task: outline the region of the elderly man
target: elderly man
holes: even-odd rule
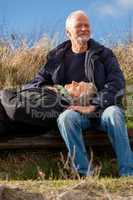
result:
[[[79,10],[74,12],[69,15],[66,21],[66,33],[69,39],[54,49],[49,53],[47,62],[45,66],[38,74],[32,82],[32,85],[39,87],[46,84],[59,84],[63,85],[71,83],[72,81],[79,82],[83,81],[86,82],[93,82],[98,90],[97,95],[93,98],[88,106],[70,106],[69,108],[59,115],[57,122],[61,135],[64,140],[68,150],[70,158],[74,157],[72,160],[75,170],[82,176],[90,175],[90,165],[89,158],[86,151],[82,135],[82,131],[94,125],[101,128],[106,132],[115,151],[119,167],[119,176],[133,176],[133,154],[130,148],[129,141],[124,119],[124,112],[122,106],[122,96],[124,95],[125,81],[116,58],[112,51],[90,38],[91,33],[89,20],[85,12]],[[90,117],[92,113],[95,114],[95,119]]]

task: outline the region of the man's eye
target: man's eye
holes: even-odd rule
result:
[[[88,24],[79,24],[74,27],[76,28],[81,28],[83,26],[87,28],[89,28]]]
[[[80,24],[78,24],[74,26],[76,27],[74,28],[79,28],[83,25]]]

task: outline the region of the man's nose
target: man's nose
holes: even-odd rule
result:
[[[75,85],[77,85],[77,82],[73,81],[72,82],[73,87]]]
[[[86,30],[88,28],[84,25],[82,25],[81,28],[82,31]]]

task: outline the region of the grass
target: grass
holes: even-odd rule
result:
[[[21,85],[27,82],[33,78],[39,69],[46,61],[46,57],[52,45],[52,41],[50,41],[48,37],[44,36],[46,37],[42,38],[37,42],[36,41],[30,49],[24,39],[21,39],[20,44],[21,45],[14,49],[13,44],[7,41],[3,42],[1,46],[0,42],[0,88],[6,88],[15,87],[19,85]]]
[[[116,45],[118,46],[113,49],[113,50],[116,56],[117,57],[120,64],[121,68],[124,73],[126,80],[128,84],[131,83],[129,84],[133,83],[133,55],[132,57],[133,53],[133,42],[131,42],[126,45]]]
[[[0,180],[9,180],[7,181],[14,180],[52,180],[65,179],[65,180],[70,178],[73,179],[78,179],[79,177],[75,174],[74,173],[70,164],[71,163],[65,164],[67,159],[66,153],[60,154],[60,152],[52,153],[44,151],[40,152],[41,151],[31,152],[24,152],[18,151],[19,152],[14,152],[8,151],[10,152],[2,152],[0,155]],[[99,169],[95,172],[96,175],[99,174],[99,177],[103,177],[107,176],[112,177],[118,177],[118,173],[116,160],[115,159],[113,154],[113,157],[109,151],[109,154],[102,155],[98,155],[94,153],[94,158],[93,163],[95,167],[95,169]]]
[[[127,98],[126,96],[127,100],[127,105],[126,108],[127,106],[125,113],[126,113],[126,117],[127,127],[133,129],[133,92],[131,91],[127,93]],[[132,86],[133,88],[133,83]]]
[[[25,191],[35,193],[40,193],[48,197],[47,200],[49,199],[53,200],[58,199],[65,199],[70,200],[68,199],[76,200],[80,200],[84,199],[93,200],[93,199],[98,200],[113,200],[121,199],[125,200],[128,199],[132,199],[133,191],[132,193],[133,185],[133,179],[131,178],[121,178],[117,179],[109,178],[111,179],[105,178],[98,179],[97,177],[93,177],[93,178],[90,177],[83,181],[81,180],[68,180],[48,181],[30,181],[32,180],[26,181],[8,181],[10,182],[5,181],[1,181],[0,183],[3,184],[10,186],[14,185],[17,186]],[[66,198],[58,198],[60,197],[64,197]]]
[[[71,199],[75,200],[80,199],[87,199],[83,196],[86,194],[88,199],[96,199],[100,200],[107,199],[122,199],[132,196],[133,192],[133,181],[132,177],[118,178],[118,172],[116,162],[112,154],[107,154],[99,156],[95,155],[93,163],[98,166],[99,162],[101,166],[101,170],[92,177],[88,177],[84,180],[79,178],[75,179],[70,172],[69,168],[67,172],[68,177],[65,177],[66,174],[66,169],[63,169],[64,165],[60,156],[59,152],[55,153],[52,155],[47,152],[36,152],[1,152],[0,157],[0,184],[12,187],[18,187],[26,192],[36,193],[40,193],[48,197],[47,200],[49,199],[54,200],[56,196],[60,196],[69,195],[65,198],[62,199]],[[64,177],[62,177],[62,172],[60,175],[60,168],[64,172]],[[78,197],[80,192],[80,198]],[[59,161],[61,163],[58,165]]]
[[[57,165],[52,154],[51,155],[46,155],[46,152],[42,153],[36,153],[32,152],[32,153],[25,152],[19,153],[3,152],[3,155],[1,155],[0,160],[1,164],[0,167],[0,179],[4,179],[13,180],[11,179],[18,180],[26,180],[30,179],[34,180],[45,179],[49,178],[54,179],[56,176],[57,172],[54,173],[56,165]],[[52,155],[52,159],[51,157]]]
[[[133,129],[133,116],[132,118],[128,118],[127,121],[127,126],[129,129]]]

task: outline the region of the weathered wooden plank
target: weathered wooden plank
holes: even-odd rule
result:
[[[46,149],[53,148],[61,148],[65,147],[64,143],[59,133],[54,133],[54,135],[52,131],[52,134],[49,133],[47,134],[37,136],[27,137],[14,137],[10,138],[10,139],[5,137],[5,138],[0,140],[0,149],[20,149],[39,148],[48,148]],[[85,132],[84,137],[84,139],[86,146],[111,146],[108,138],[106,133],[105,133],[101,131],[95,131],[89,130],[91,131]],[[128,129],[128,133],[131,145],[133,145],[133,129]]]

